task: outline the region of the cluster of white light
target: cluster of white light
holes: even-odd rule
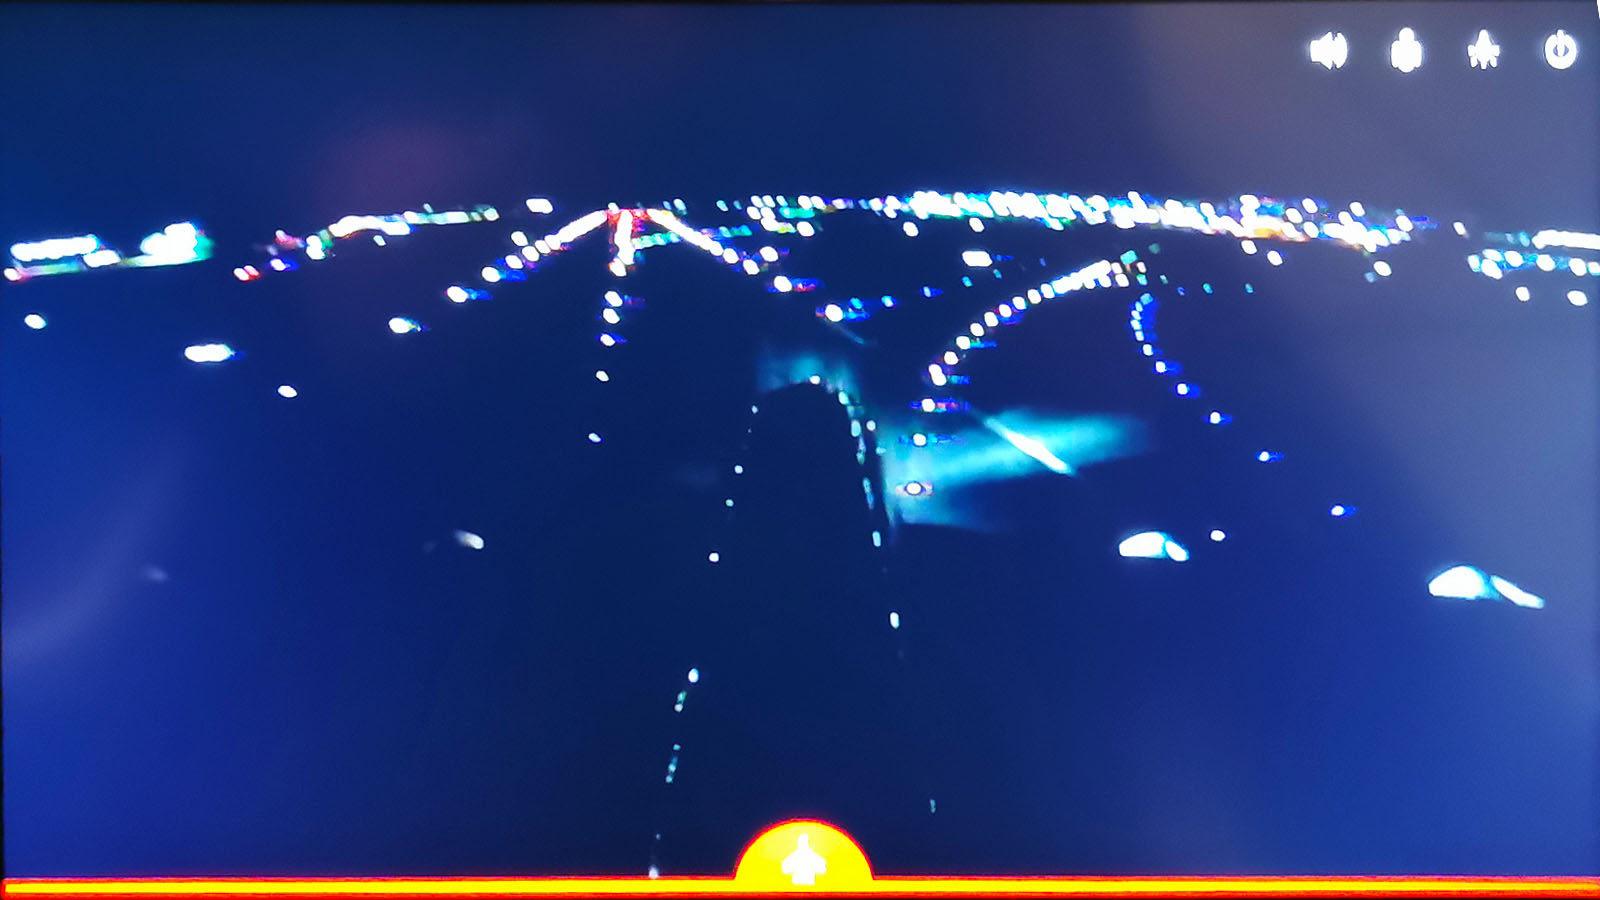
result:
[[[335,238],[343,238],[360,231],[378,231],[385,235],[402,236],[410,234],[412,229],[404,214],[396,214],[387,216],[367,215],[347,215],[327,227],[327,231]],[[450,218],[452,214],[446,213],[446,220],[454,224]],[[466,213],[458,213],[464,217]],[[467,221],[467,217],[460,220]]]
[[[1165,532],[1147,531],[1135,534],[1121,541],[1118,546],[1119,555],[1130,558],[1168,559],[1175,562],[1186,562],[1189,557],[1188,550]]]
[[[111,248],[103,246],[97,236],[91,235],[15,244],[9,249],[17,262],[33,262],[37,264],[4,268],[3,275],[7,281],[17,282],[34,277],[78,272],[109,267],[130,268],[177,265],[209,258],[211,244],[193,223],[183,222],[166,226],[162,231],[147,236],[140,242],[140,255],[128,257]]]
[[[1535,268],[1546,273],[1565,271],[1575,276],[1600,276],[1600,261],[1541,253],[1526,253],[1513,249],[1503,251],[1489,247],[1478,254],[1468,255],[1467,260],[1469,267],[1483,275],[1498,280],[1507,271]]]
[[[192,362],[201,363],[213,363],[225,361],[235,356],[235,351],[226,344],[220,343],[192,345],[184,349],[184,356]]]
[[[1508,272],[1534,268],[1546,273],[1564,271],[1578,277],[1600,276],[1600,260],[1589,260],[1577,257],[1560,256],[1542,252],[1526,252],[1516,249],[1486,248],[1478,254],[1468,255],[1467,262],[1470,269],[1492,280],[1503,280]],[[1530,243],[1537,247],[1569,247],[1592,250],[1591,244],[1600,243],[1600,236],[1579,232],[1540,231]],[[1571,289],[1564,294],[1571,305],[1580,307],[1588,305],[1589,297],[1585,290]],[[1519,302],[1528,302],[1531,298],[1531,290],[1525,285],[1518,285],[1513,292]]]
[[[1498,576],[1490,575],[1475,567],[1459,565],[1441,572],[1428,582],[1429,593],[1436,597],[1452,599],[1479,600],[1504,599],[1520,607],[1538,609],[1545,606],[1545,600]]]
[[[982,338],[988,331],[1001,325],[1015,323],[1026,308],[1071,292],[1098,287],[1111,287],[1120,277],[1123,285],[1127,283],[1122,263],[1103,259],[1017,295],[985,312],[967,327],[968,334],[959,335],[953,339],[951,348],[943,350],[937,358],[928,364],[925,377],[934,386],[943,387],[974,347],[973,338]]]
[[[1554,230],[1546,229],[1534,234],[1530,240],[1536,248],[1557,247],[1600,251],[1600,234],[1595,233]]]
[[[1272,202],[1247,194],[1220,206],[1209,202],[1193,204],[1175,199],[1148,198],[1136,191],[1110,201],[1102,195],[1089,196],[1003,192],[984,195],[919,191],[903,202],[895,197],[875,199],[868,204],[873,211],[891,219],[902,205],[920,219],[965,217],[974,231],[981,231],[984,219],[1020,218],[1039,221],[1058,231],[1064,222],[1082,221],[1090,225],[1110,224],[1123,229],[1142,226],[1189,230],[1207,234],[1227,234],[1248,242],[1245,252],[1254,253],[1254,238],[1299,242],[1319,238],[1339,241],[1370,253],[1408,239],[1416,224],[1411,218],[1397,212],[1392,224],[1370,224],[1361,220],[1368,212],[1358,201],[1338,213],[1307,197],[1298,207]],[[1272,255],[1268,262],[1280,266],[1281,255]]]
[[[414,225],[450,225],[499,220],[499,212],[491,206],[479,206],[469,210],[451,210],[437,212],[425,204],[422,212],[412,210],[386,215],[356,214],[345,215],[325,228],[300,239],[279,230],[269,250],[271,257],[269,264],[274,271],[283,272],[297,268],[282,255],[285,250],[302,249],[309,260],[318,261],[327,259],[334,241],[346,239],[362,232],[372,232],[373,243],[386,247],[386,235],[392,237],[412,234]],[[240,281],[252,281],[261,276],[254,266],[243,266],[232,270]]]
[[[152,260],[169,260],[175,262],[184,262],[191,261],[196,257],[201,236],[196,226],[188,222],[170,224],[160,232],[149,235],[142,240],[139,246],[140,252]]]
[[[43,261],[83,256],[99,249],[101,245],[98,237],[93,234],[75,237],[50,239],[39,241],[13,244],[10,248],[11,257],[18,262],[25,262]]]
[[[683,713],[692,686],[698,683],[700,679],[700,673],[698,668],[691,668],[688,672],[685,680],[687,684],[677,694],[674,704],[674,712]],[[669,763],[669,774],[675,767],[674,763]],[[680,745],[674,744],[674,752],[681,749]]]
[[[482,268],[479,275],[484,282],[492,284],[507,280],[521,280],[525,278],[525,270],[544,256],[557,253],[578,238],[604,225],[609,215],[609,210],[601,209],[589,213],[570,222],[555,232],[530,242],[526,233],[520,230],[512,231],[509,237],[519,252],[509,254]],[[630,240],[617,247],[617,254],[609,268],[614,274],[622,275],[633,261],[634,251]],[[487,294],[452,288],[446,295],[454,302],[462,302],[472,297],[487,298]],[[626,232],[632,233],[632,222],[636,219],[630,211],[628,223],[619,222]]]
[[[610,272],[620,277],[634,264],[635,254],[633,236],[635,217],[631,211],[624,209],[616,213],[616,222],[612,240],[616,254],[610,265]]]
[[[645,213],[651,221],[664,228],[684,241],[715,257],[721,258],[726,262],[734,262],[726,257],[726,253],[733,252],[735,260],[742,259],[732,248],[726,248],[718,241],[687,226],[674,214],[666,210],[650,209]]]
[[[754,257],[745,257],[733,248],[725,246],[713,238],[688,227],[670,211],[659,209],[649,209],[645,213],[651,220],[679,238],[732,266],[737,266],[747,275],[756,276],[762,273],[762,263]],[[752,219],[757,219],[767,230],[782,233],[793,229],[803,236],[811,236],[816,230],[806,221],[793,226],[772,219],[773,207],[765,203],[767,198],[756,198],[761,204],[752,203],[747,209]],[[778,275],[772,281],[773,290],[782,293],[788,293],[796,288],[795,282],[786,276]],[[757,256],[766,263],[777,263],[780,253],[775,247],[765,246],[758,251]],[[818,198],[811,198],[809,202],[819,209],[825,208]]]
[[[559,229],[545,239],[545,243],[554,250],[558,250],[585,234],[605,224],[608,213],[604,210],[596,210],[578,218]]]

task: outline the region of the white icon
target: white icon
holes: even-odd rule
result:
[[[1328,69],[1341,68],[1347,62],[1348,48],[1344,34],[1331,32],[1309,42],[1309,54],[1312,61]]]
[[[1545,59],[1552,68],[1559,70],[1564,70],[1569,68],[1574,64],[1578,50],[1575,40],[1563,30],[1558,29],[1555,33],[1548,36],[1544,45]]]
[[[827,869],[825,860],[809,847],[809,835],[801,834],[798,838],[797,849],[782,861],[781,870],[783,874],[792,876],[792,884],[809,886],[814,885],[816,875],[826,873]]]
[[[1420,67],[1423,57],[1423,46],[1416,38],[1413,29],[1408,27],[1401,29],[1396,40],[1391,44],[1391,65],[1403,73],[1409,73]]]
[[[1488,30],[1480,30],[1475,42],[1467,47],[1467,52],[1470,66],[1474,68],[1485,69],[1497,67],[1501,47],[1493,42]]]

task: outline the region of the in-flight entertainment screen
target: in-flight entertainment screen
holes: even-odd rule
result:
[[[746,5],[9,5],[0,16],[0,411],[3,415],[4,845],[9,894],[48,893],[52,878],[488,876],[730,876],[755,835],[789,819],[825,823],[778,848],[786,886],[847,887],[842,842],[860,845],[875,876],[1592,876],[1600,860],[1600,9],[1585,2]]]

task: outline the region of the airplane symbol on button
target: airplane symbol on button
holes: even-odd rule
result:
[[[1486,69],[1497,66],[1501,48],[1492,39],[1487,29],[1479,31],[1476,42],[1468,46],[1467,51],[1469,59],[1469,65],[1474,68]]]
[[[797,886],[814,886],[816,874],[826,874],[827,868],[824,858],[811,849],[809,845],[809,835],[801,833],[798,837],[797,849],[783,860],[781,868],[782,873],[791,876],[793,884]]]

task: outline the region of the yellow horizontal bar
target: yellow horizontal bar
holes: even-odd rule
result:
[[[691,897],[781,893],[826,895],[912,894],[921,896],[994,894],[1009,895],[1107,897],[1192,895],[1409,896],[1600,897],[1600,878],[1385,876],[1323,877],[1153,877],[973,878],[925,877],[878,878],[847,887],[781,889],[718,877],[690,878],[514,878],[447,877],[427,878],[6,879],[1,894],[20,897],[159,896],[169,897],[334,895],[401,898],[469,894],[484,897],[587,895]]]

